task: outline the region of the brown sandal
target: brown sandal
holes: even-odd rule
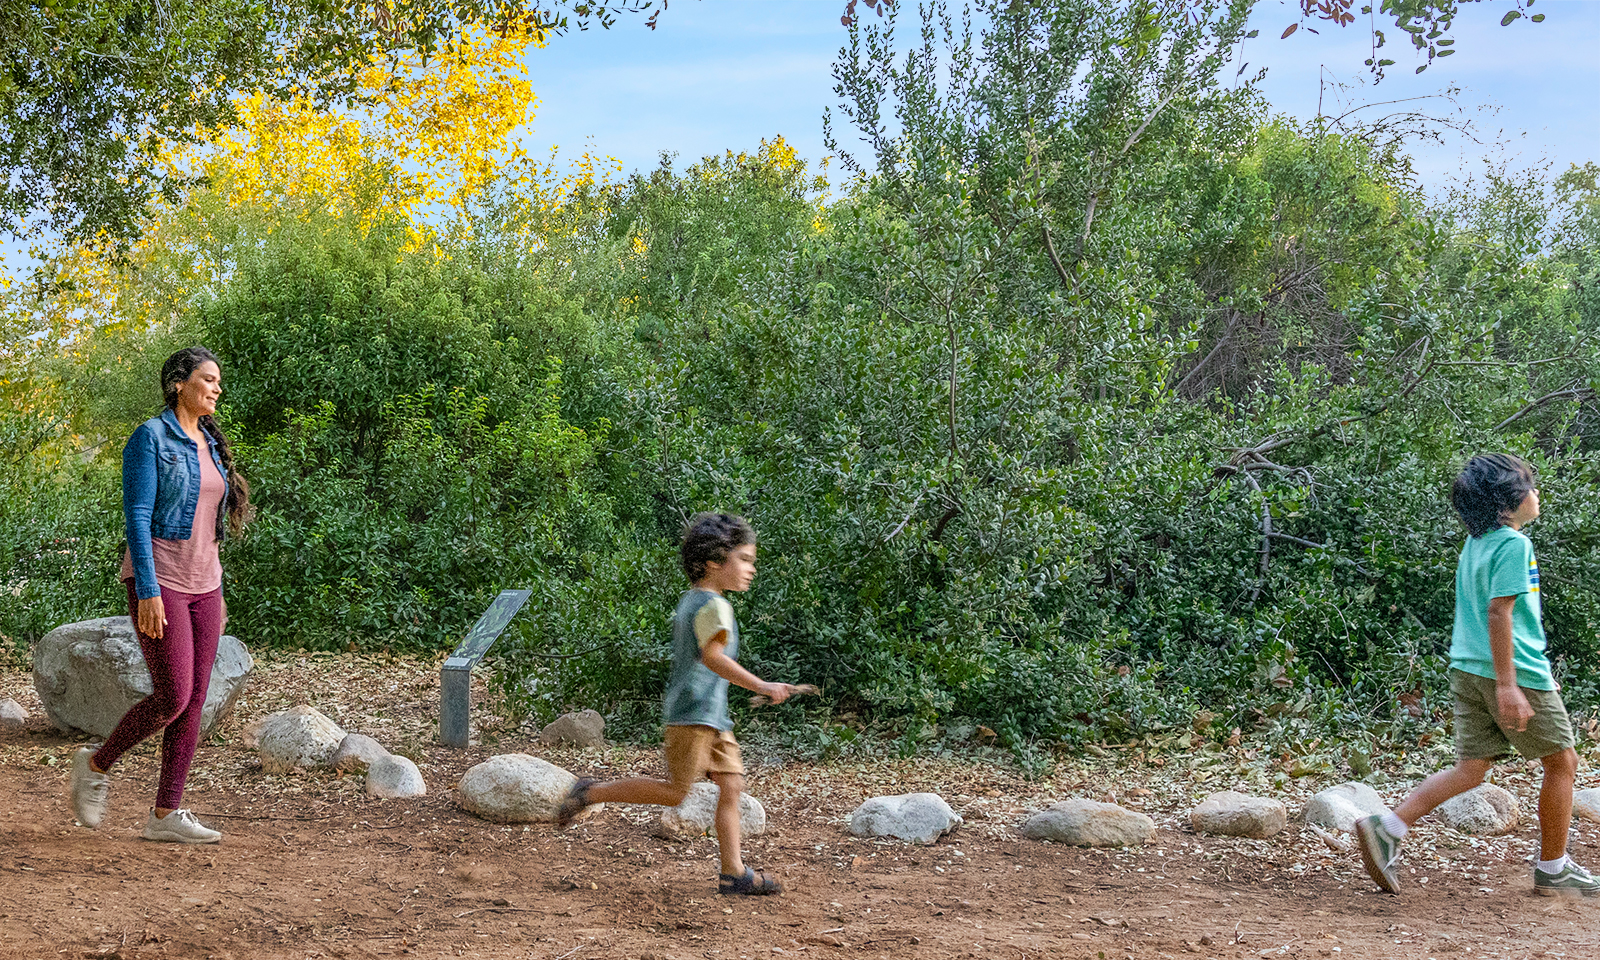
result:
[[[719,875],[718,895],[772,895],[781,894],[783,887],[781,882],[762,871],[747,867],[743,876],[737,877],[726,874]]]

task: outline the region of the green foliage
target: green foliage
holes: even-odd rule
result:
[[[602,709],[623,732],[644,736],[660,718],[682,522],[701,508],[744,512],[760,532],[760,576],[738,607],[745,663],[762,676],[822,684],[827,709],[914,748],[941,725],[989,725],[1026,765],[1046,764],[1053,746],[1222,740],[1248,730],[1295,754],[1330,733],[1404,742],[1449,723],[1445,664],[1461,530],[1447,503],[1448,483],[1470,453],[1510,449],[1537,464],[1547,514],[1529,530],[1540,553],[1552,652],[1574,708],[1600,708],[1600,690],[1579,666],[1600,654],[1600,467],[1595,390],[1600,373],[1600,218],[1593,164],[1550,180],[1494,169],[1438,204],[1418,194],[1404,154],[1372,130],[1292,126],[1228,71],[1245,4],[994,3],[966,20],[929,7],[908,52],[894,36],[906,9],[856,27],[836,69],[842,118],[858,127],[869,152],[840,159],[855,176],[831,205],[780,143],[576,192],[551,205],[506,185],[459,229],[419,246],[401,225],[313,218],[249,236],[224,282],[171,329],[142,334],[150,351],[191,334],[223,356],[225,420],[262,509],[255,527],[225,555],[234,620],[250,640],[284,646],[447,648],[500,588],[528,586],[535,598],[495,648],[495,680],[512,709],[542,718],[578,705]],[[27,455],[39,492],[7,501],[0,522],[25,540],[50,517],[79,517],[83,543],[107,543],[115,482],[96,461],[75,473]],[[115,591],[72,572],[31,608],[0,599],[0,630],[22,639]],[[137,345],[107,336],[90,355],[98,393],[139,396]],[[824,725],[793,740],[820,753],[846,749],[857,727]],[[37,582],[39,549],[13,556],[0,583]],[[114,437],[121,400],[75,422]]]

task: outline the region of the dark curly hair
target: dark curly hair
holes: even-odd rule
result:
[[[707,563],[725,563],[731,551],[740,546],[756,543],[756,536],[752,527],[744,518],[730,514],[704,512],[694,516],[685,528],[680,555],[683,569],[692,584],[705,578]]]
[[[1486,454],[1471,458],[1454,482],[1451,493],[1452,504],[1472,537],[1479,537],[1503,525],[1507,516],[1518,508],[1535,485],[1534,471],[1530,465],[1516,456],[1505,454]]]
[[[237,536],[254,515],[255,507],[250,502],[250,485],[235,466],[230,444],[213,415],[199,417],[199,423],[216,449],[227,475],[228,495],[226,505],[229,532]],[[176,409],[180,384],[185,383],[204,362],[212,362],[221,367],[220,361],[212,352],[203,347],[193,346],[174,353],[164,362],[161,372],[161,384],[164,403],[168,409]]]

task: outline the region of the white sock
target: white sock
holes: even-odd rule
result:
[[[1544,873],[1553,875],[1558,873],[1563,869],[1569,858],[1565,854],[1554,860],[1546,861],[1542,860],[1538,862],[1537,869]]]
[[[1385,809],[1379,814],[1381,822],[1387,832],[1397,840],[1402,839],[1407,835],[1409,827],[1391,810]]]

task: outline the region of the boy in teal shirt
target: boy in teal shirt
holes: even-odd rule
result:
[[[1372,879],[1387,892],[1400,892],[1394,867],[1400,842],[1417,820],[1442,803],[1481,784],[1494,763],[1515,748],[1522,756],[1541,759],[1545,773],[1539,804],[1542,852],[1534,873],[1535,892],[1547,896],[1594,896],[1600,893],[1600,884],[1566,855],[1577,760],[1572,729],[1546,656],[1538,569],[1532,546],[1520,527],[1539,516],[1539,499],[1531,467],[1514,456],[1495,454],[1472,458],[1454,484],[1451,499],[1470,535],[1461,552],[1456,575],[1456,605],[1450,659],[1457,759],[1454,767],[1425,779],[1396,809],[1360,820],[1356,826],[1363,863]]]
[[[765,682],[738,664],[739,629],[725,592],[747,590],[755,574],[756,537],[745,519],[725,514],[702,513],[692,518],[681,548],[682,567],[693,585],[681,598],[673,617],[673,663],[664,700],[668,781],[640,778],[600,783],[588,778],[578,780],[556,814],[559,827],[565,827],[591,804],[609,802],[678,806],[695,783],[705,777],[719,785],[719,798],[715,819],[721,857],[720,894],[778,894],[782,883],[764,872],[745,867],[741,857],[739,804],[744,770],[728,710],[727,694],[730,681],[778,704],[797,691],[792,685]]]

